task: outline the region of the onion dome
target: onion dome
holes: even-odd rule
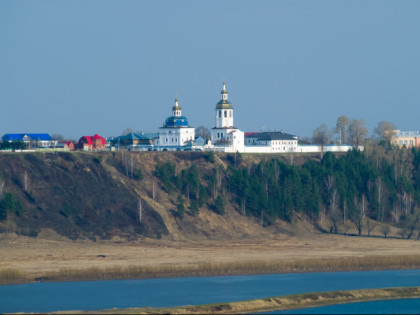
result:
[[[172,116],[168,117],[165,121],[164,126],[166,128],[187,127],[188,127],[188,121],[186,117],[182,115],[181,108],[178,103],[178,99],[176,97],[175,101],[175,105],[172,108]]]
[[[188,127],[188,121],[186,117],[184,116],[169,116],[165,121],[164,127]]]
[[[225,82],[223,82],[223,89],[221,92],[221,99],[216,105],[216,109],[233,109],[233,105],[228,100],[228,94],[225,86]]]

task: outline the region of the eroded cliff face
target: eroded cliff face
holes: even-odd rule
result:
[[[184,195],[183,202],[185,212],[183,216],[179,216],[178,209],[180,192],[175,191],[169,192],[155,175],[156,165],[161,165],[168,161],[174,164],[178,173],[195,165],[199,172],[199,181],[203,181],[216,167],[223,171],[230,163],[236,163],[233,159],[223,155],[217,155],[209,162],[208,153],[192,152],[126,152],[116,152],[88,153],[84,152],[66,153],[0,153],[0,181],[4,183],[0,200],[8,199],[3,205],[0,232],[13,232],[26,235],[35,236],[44,228],[49,228],[69,238],[100,238],[107,239],[117,236],[129,238],[147,237],[156,238],[169,238],[175,240],[213,238],[263,237],[279,230],[279,225],[268,228],[262,227],[258,219],[244,216],[231,200],[228,192],[225,191],[225,212],[222,216],[214,211],[214,196],[209,196],[209,200],[200,206],[198,215],[192,211],[192,200]]]

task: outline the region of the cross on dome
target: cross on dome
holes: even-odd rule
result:
[[[223,82],[223,88],[221,92],[221,99],[225,101],[227,101],[228,97],[228,92],[227,94],[225,82]]]

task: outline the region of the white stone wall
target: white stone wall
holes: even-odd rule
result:
[[[298,147],[297,140],[276,140],[258,141],[254,138],[248,138],[245,144],[245,148],[244,152],[253,153],[283,153],[298,152]]]
[[[241,131],[237,129],[233,131],[232,130],[230,134],[232,139],[233,148],[234,152],[244,152],[244,132]]]
[[[349,145],[327,145],[329,146],[324,146],[324,152],[346,152],[352,149],[353,147]],[[308,153],[314,153],[321,152],[322,148],[318,145],[300,145],[297,152]],[[363,146],[360,146],[357,148],[361,151],[365,150]]]

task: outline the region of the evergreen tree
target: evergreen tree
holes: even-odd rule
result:
[[[180,218],[184,218],[185,209],[184,204],[184,200],[181,194],[179,194],[177,199],[178,203],[177,208],[177,214]]]
[[[195,216],[199,215],[199,209],[198,202],[196,200],[192,200],[191,202],[190,209],[193,216]]]
[[[199,207],[203,207],[207,202],[209,197],[208,194],[207,189],[202,185],[200,185],[199,188],[199,198],[198,203]]]
[[[216,200],[215,203],[215,209],[217,213],[223,215],[225,212],[224,198],[220,195],[219,195]]]

